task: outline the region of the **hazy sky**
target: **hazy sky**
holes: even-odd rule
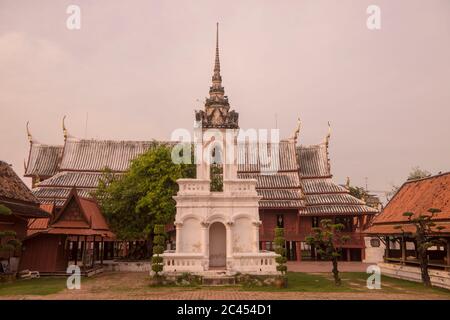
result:
[[[400,184],[415,165],[435,173],[450,170],[450,0],[373,0],[217,1],[207,0],[177,1],[124,1],[0,0],[0,158],[12,164],[19,175],[23,175],[23,160],[29,154],[25,126],[29,120],[33,136],[42,143],[63,144],[61,121],[66,114],[69,133],[78,137],[133,140],[168,139],[175,128],[192,128],[194,109],[203,108],[199,102],[208,94],[214,59],[215,23],[220,22],[221,59],[223,83],[232,105],[240,114],[240,127],[245,128],[274,128],[277,115],[281,136],[289,136],[299,116],[304,124],[299,138],[302,144],[314,144],[322,141],[327,131],[327,120],[332,124],[330,155],[335,182],[343,183],[349,175],[353,184],[364,185],[366,176],[370,190],[389,190],[392,183]],[[66,28],[67,8],[71,3],[81,6],[81,30],[70,31]],[[381,30],[371,31],[366,28],[367,8],[371,3],[381,7]],[[85,125],[88,112],[87,133]]]

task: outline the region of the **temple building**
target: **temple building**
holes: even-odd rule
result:
[[[343,247],[343,259],[357,261],[364,259],[364,237],[362,231],[377,210],[368,206],[364,202],[350,195],[347,189],[333,182],[328,151],[330,136],[329,132],[323,142],[309,146],[301,145],[300,122],[291,136],[279,142],[276,147],[278,151],[275,161],[278,168],[273,174],[265,174],[264,165],[268,160],[263,158],[276,146],[268,145],[269,152],[259,152],[257,144],[243,143],[236,146],[237,165],[229,168],[225,164],[219,174],[224,179],[223,188],[227,188],[225,180],[240,179],[254,181],[256,193],[252,196],[258,198],[257,207],[259,218],[251,222],[259,226],[259,232],[253,251],[273,251],[274,228],[278,226],[285,228],[286,246],[289,260],[314,260],[320,257],[305,243],[305,237],[310,233],[312,228],[319,225],[321,219],[328,218],[345,225],[345,231],[352,238]],[[123,174],[129,167],[131,161],[154,145],[155,141],[120,141],[79,139],[70,135],[63,121],[63,134],[64,140],[62,145],[49,145],[38,143],[28,131],[30,150],[25,166],[25,176],[32,178],[34,195],[44,204],[54,204],[57,210],[62,207],[75,186],[80,197],[91,198],[106,167],[116,174]],[[230,108],[230,102],[224,91],[220,69],[219,47],[217,40],[214,70],[211,87],[203,109],[195,112],[195,119],[201,129],[229,129],[239,131],[238,122],[238,113]],[[197,177],[204,180],[213,179],[212,173],[216,172],[217,163],[212,163],[210,167],[197,167]],[[161,141],[158,143],[171,144],[175,142]],[[175,250],[184,244],[177,243]],[[217,154],[221,154],[225,150],[218,150]]]
[[[442,211],[434,217],[435,226],[431,227],[430,237],[435,240],[442,240],[441,244],[432,247],[428,249],[428,255],[430,262],[430,268],[450,270],[450,172],[416,180],[412,180],[405,182],[378,216],[373,221],[370,227],[364,231],[369,235],[372,236],[375,247],[382,247],[383,261],[401,265],[418,266],[417,251],[415,240],[412,233],[415,232],[415,226],[409,222],[407,217],[403,215],[406,212],[412,212],[417,216],[420,214],[429,214],[427,209],[434,208]],[[443,228],[441,231],[439,227]]]

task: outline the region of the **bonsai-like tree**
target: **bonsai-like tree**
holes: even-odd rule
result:
[[[156,224],[154,227],[153,249],[152,264],[152,269],[155,274],[155,278],[159,278],[159,273],[163,271],[163,258],[160,256],[164,251],[165,238],[164,233],[164,225],[160,224]]]
[[[282,228],[277,228],[279,227],[275,228],[275,237],[274,241],[275,245],[275,251],[279,256],[276,257],[277,269],[283,276],[286,274],[287,270],[286,261],[287,261],[286,256],[285,242],[284,233],[284,229]]]
[[[4,253],[6,253],[8,257],[8,265],[10,265],[10,261],[11,255],[15,250],[21,246],[21,242],[17,239],[16,238],[16,232],[11,230],[6,230],[4,231],[0,231],[0,255]],[[7,216],[12,215],[12,211],[7,207],[1,204],[0,205],[0,215]]]
[[[316,249],[317,254],[325,260],[332,261],[332,269],[335,285],[340,287],[341,283],[341,280],[339,276],[338,265],[338,259],[341,255],[341,249],[336,245],[341,245],[349,240],[349,236],[341,234],[344,228],[344,224],[335,224],[329,219],[324,219],[320,221],[320,226],[312,229],[313,233],[306,237],[306,242]]]
[[[428,209],[426,214],[421,214],[416,217],[413,212],[406,212],[402,215],[409,218],[408,219],[415,227],[415,232],[411,233],[412,237],[415,238],[418,258],[421,270],[421,276],[424,286],[431,287],[431,282],[428,270],[429,261],[428,260],[427,250],[431,247],[435,245],[441,244],[442,240],[431,238],[431,234],[434,234],[438,233],[446,227],[436,225],[432,219],[442,210],[434,208]],[[397,229],[401,229],[405,235],[406,233],[400,225],[394,227]]]

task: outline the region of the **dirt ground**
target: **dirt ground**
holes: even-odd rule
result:
[[[298,299],[311,300],[339,300],[343,299],[358,300],[362,299],[365,300],[403,300],[420,299],[431,300],[450,299],[449,295],[434,293],[426,293],[410,290],[406,290],[401,293],[389,293],[376,291],[362,292],[262,292],[255,291],[249,292],[234,288],[196,288],[192,287],[176,288],[153,288],[148,285],[148,273],[122,273],[104,273],[88,279],[82,279],[81,289],[77,290],[71,290],[65,289],[59,293],[42,296],[2,296],[1,299],[47,299],[52,300],[65,299],[74,300],[81,299],[85,300],[112,299],[159,300],[191,300],[223,299],[236,300],[251,300],[255,299],[268,300]]]

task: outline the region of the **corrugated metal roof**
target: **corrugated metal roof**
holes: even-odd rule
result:
[[[31,176],[48,177],[54,175],[57,171],[59,162],[62,154],[63,146],[48,145],[32,142],[30,148],[28,160],[26,168],[25,176]]]

